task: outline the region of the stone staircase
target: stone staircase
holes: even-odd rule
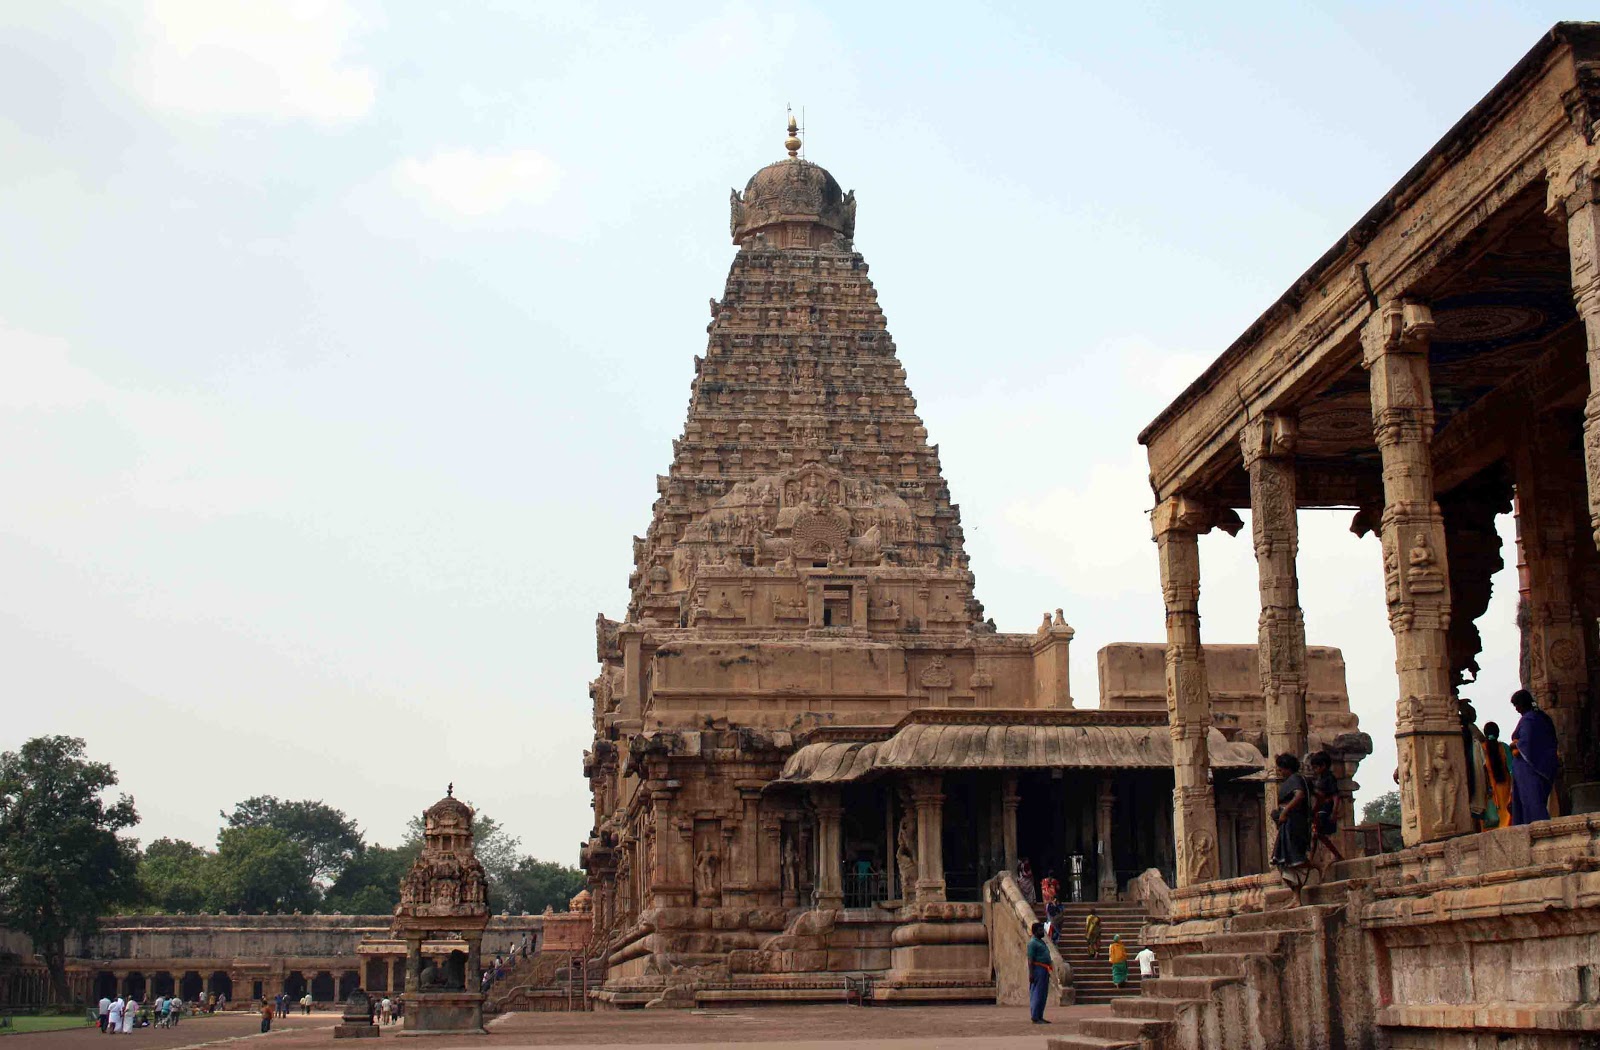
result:
[[[1136,902],[1064,903],[1060,919],[1062,934],[1056,942],[1063,957],[1071,966],[1077,1005],[1107,1004],[1116,999],[1137,996],[1141,990],[1138,969],[1134,956],[1140,948],[1140,931],[1147,919],[1143,906]],[[1112,982],[1108,951],[1112,936],[1118,934],[1128,949],[1129,973],[1127,983],[1119,990]],[[1097,956],[1091,958],[1084,937],[1084,921],[1091,911],[1099,915],[1101,922],[1101,941]],[[1046,911],[1041,903],[1034,908],[1041,922]]]
[[[1221,1050],[1284,1045],[1285,1032],[1276,1031],[1282,1017],[1280,992],[1289,939],[1317,930],[1330,913],[1340,910],[1337,905],[1313,903],[1302,907],[1234,916],[1228,932],[1210,933],[1198,942],[1181,945],[1168,954],[1160,950],[1160,976],[1144,982],[1140,995],[1120,997],[1111,1002],[1111,1016],[1064,1020],[1059,1035],[1049,1040],[1049,1050]]]

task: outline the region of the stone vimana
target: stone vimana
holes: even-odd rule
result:
[[[977,599],[960,521],[860,252],[854,249],[857,203],[825,169],[804,159],[791,121],[786,157],[758,171],[730,203],[735,255],[721,300],[713,300],[705,357],[696,359],[687,420],[635,554],[626,618],[596,622],[600,673],[591,686],[597,739],[585,759],[597,822],[582,858],[591,878],[597,934],[609,946],[600,1001],[617,1006],[839,999],[842,974],[872,974],[872,996],[884,1000],[991,1000],[996,993],[984,902],[1002,890],[994,878],[1026,861],[1039,879],[1055,873],[1081,914],[1094,903],[1137,929],[1141,906],[1121,899],[1147,868],[1184,882],[1261,872],[1266,859],[1262,785],[1263,710],[1252,647],[1219,647],[1218,676],[1237,688],[1226,720],[1177,741],[1217,800],[1210,828],[1173,837],[1174,739],[1166,724],[1160,645],[1117,645],[1103,651],[1101,707],[1075,710],[1067,670],[1072,630],[1058,609],[1029,634],[1000,633]],[[1310,723],[1318,744],[1336,751],[1347,813],[1354,766],[1371,748],[1349,712],[1338,651],[1318,648],[1308,660],[1319,679]],[[1113,993],[1085,975],[1062,992],[1087,1002]]]

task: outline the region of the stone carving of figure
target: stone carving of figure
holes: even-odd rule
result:
[[[695,858],[695,876],[696,890],[699,895],[710,897],[717,894],[719,886],[719,859],[715,851],[709,845],[702,848]]]
[[[903,804],[896,840],[896,864],[900,878],[902,899],[908,899],[914,895],[916,882],[916,820],[914,810],[907,804]],[[909,802],[909,798],[902,801]]]
[[[782,847],[782,868],[783,890],[798,892],[799,886],[799,863],[797,851],[793,839],[785,836]]]
[[[1457,793],[1457,776],[1455,768],[1449,761],[1446,741],[1436,738],[1431,744],[1428,769],[1425,774],[1430,791],[1433,808],[1433,822],[1436,831],[1450,826],[1454,811],[1454,804]]]
[[[1210,834],[1204,831],[1194,831],[1187,838],[1190,882],[1195,883],[1208,881],[1214,877],[1214,866],[1213,862],[1214,842]]]
[[[419,974],[419,985],[422,991],[430,991],[445,990],[448,986],[448,979],[446,974],[433,959],[429,959]]]

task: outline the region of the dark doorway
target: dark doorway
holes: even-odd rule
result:
[[[329,973],[324,972],[316,974],[311,980],[310,987],[313,1000],[317,1002],[333,1002],[336,998],[336,994],[334,977]]]
[[[380,958],[372,958],[367,960],[365,968],[367,976],[365,987],[368,991],[384,992],[388,990],[388,960]]]
[[[171,972],[157,972],[152,979],[151,995],[155,997],[170,997],[176,992],[176,984]]]
[[[355,971],[346,971],[339,977],[338,996],[338,1001],[343,1002],[360,986],[360,974]]]
[[[282,990],[288,996],[292,999],[298,999],[305,994],[306,982],[303,974],[299,971],[292,971],[285,977]]]
[[[846,785],[841,794],[843,809],[841,855],[843,866],[842,879],[844,908],[864,908],[891,897],[893,884],[892,833],[891,824],[893,798],[889,784],[881,782]]]
[[[125,982],[127,993],[140,1002],[145,1002],[148,983],[144,974],[138,972],[128,974]]]
[[[96,999],[103,998],[115,998],[119,993],[116,975],[106,971],[102,971],[96,974],[94,985],[94,994]]]
[[[231,978],[226,972],[216,971],[211,974],[207,984],[207,992],[216,995],[225,995],[231,1000],[233,996],[233,987]],[[255,997],[260,997],[259,985]]]
[[[204,990],[204,981],[199,973],[191,971],[184,974],[180,983],[179,996],[183,1000],[191,1002],[200,998]]]

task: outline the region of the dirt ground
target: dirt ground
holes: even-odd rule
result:
[[[488,1037],[435,1037],[405,1042],[406,1050],[449,1050],[453,1048],[566,1047],[604,1050],[668,1045],[685,1050],[740,1044],[777,1050],[864,1050],[869,1047],[915,1045],[920,1050],[1043,1050],[1051,1028],[1029,1024],[1025,1008],[984,1006],[876,1006],[867,1008],[828,1005],[714,1010],[511,1014],[491,1021]],[[339,1021],[336,1013],[280,1018],[269,1035],[259,1035],[259,1019],[241,1014],[186,1022],[173,1030],[144,1029],[126,1036],[103,1036],[96,1030],[4,1036],[0,1050],[172,1050],[223,1045],[246,1040],[259,1041],[259,1050],[374,1050],[374,1041],[333,1040],[331,1027]],[[1046,1017],[1093,1016],[1109,1012],[1103,1007],[1051,1008]],[[381,1041],[399,1038],[399,1026],[382,1029]]]

